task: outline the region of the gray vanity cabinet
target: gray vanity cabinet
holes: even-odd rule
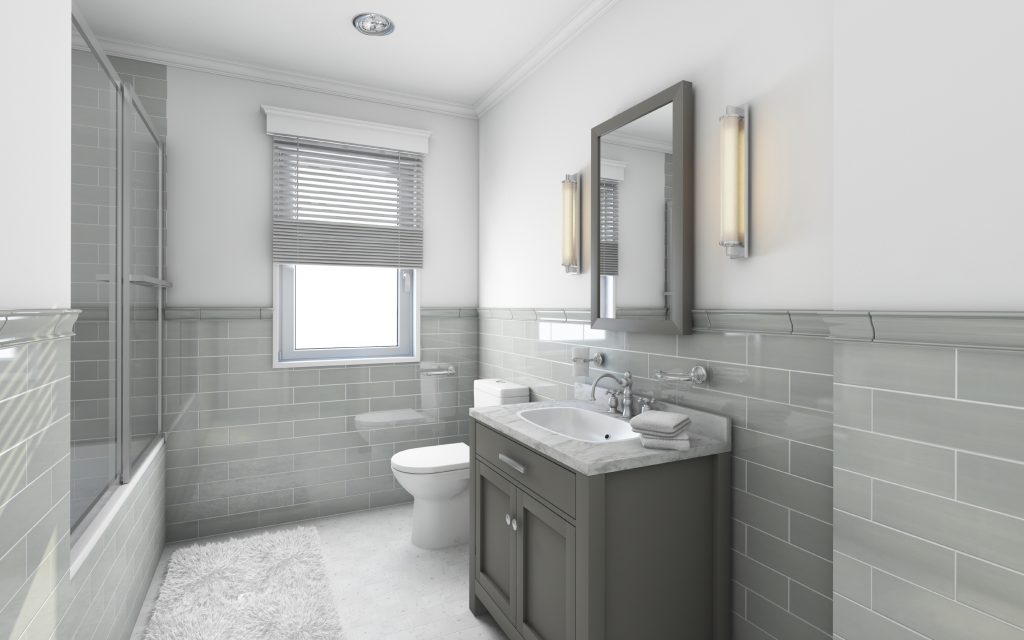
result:
[[[508,619],[514,619],[517,593],[515,588],[516,564],[516,539],[510,524],[517,511],[517,492],[512,483],[490,468],[482,465],[474,477],[475,498],[473,511],[477,514],[478,525],[474,531],[474,546],[478,550],[473,559],[473,571],[480,586]]]
[[[475,581],[509,624],[512,620],[520,636],[527,640],[568,640],[574,637],[575,579],[575,527],[484,462],[478,466],[474,479],[474,512],[477,516],[474,537],[473,573]]]
[[[575,527],[524,491],[517,493],[517,529],[515,533],[517,558],[516,587],[516,621],[518,630],[526,640],[568,640],[575,637]]]
[[[489,612],[510,640],[727,640],[729,636],[730,455],[714,455],[589,476],[568,468],[479,422],[470,430],[471,514],[470,610],[477,614]]]

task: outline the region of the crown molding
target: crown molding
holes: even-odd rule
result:
[[[645,151],[650,151],[669,154],[673,152],[672,145],[664,143],[660,141],[642,137],[629,135],[618,133],[613,133],[601,136],[602,142],[619,146],[624,147],[632,148]]]
[[[380,89],[335,80],[324,77],[250,65],[119,40],[101,38],[100,43],[107,54],[125,57],[185,69],[297,89],[313,91],[342,97],[472,119],[478,117],[475,109],[469,105],[439,100],[411,94]]]
[[[617,0],[592,0],[566,23],[545,39],[543,43],[529,54],[507,74],[487,91],[474,106],[478,116],[482,116],[513,91],[581,33],[593,22],[604,14],[616,4]]]
[[[174,67],[326,94],[471,119],[480,117],[513,91],[596,20],[614,6],[618,0],[592,0],[516,65],[473,105],[451,102],[408,93],[385,90],[329,78],[279,69],[250,65],[207,56],[200,56],[175,50],[108,38],[98,38],[105,53]]]

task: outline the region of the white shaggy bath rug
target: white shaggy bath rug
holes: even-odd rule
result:
[[[145,640],[340,640],[343,636],[324,567],[318,534],[314,528],[304,527],[188,547],[176,551],[170,558],[165,578],[144,635]]]

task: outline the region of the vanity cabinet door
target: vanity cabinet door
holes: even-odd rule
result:
[[[485,465],[477,463],[476,496],[476,552],[474,570],[477,580],[509,620],[513,622],[517,594],[515,588],[516,566],[515,536],[511,524],[516,515],[516,498],[518,493],[513,484]]]
[[[541,503],[524,492],[518,492],[516,515],[517,591],[516,625],[526,640],[573,640],[575,636],[575,528]]]

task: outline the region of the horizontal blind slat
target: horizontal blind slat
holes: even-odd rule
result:
[[[273,255],[276,262],[422,268],[423,255],[423,157],[418,154],[287,136],[274,136],[272,183],[273,189]]]
[[[599,274],[613,276],[618,275],[619,203],[618,182],[613,180],[601,180],[599,187]]]

